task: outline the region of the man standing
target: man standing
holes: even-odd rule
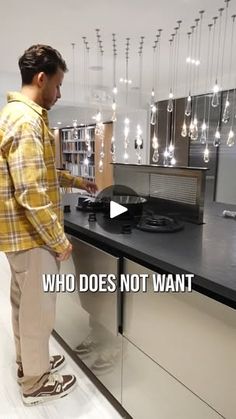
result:
[[[58,273],[60,262],[69,258],[72,247],[63,230],[60,203],[60,186],[81,188],[93,193],[97,189],[95,184],[56,170],[55,166],[54,139],[49,129],[47,112],[61,96],[60,89],[64,75],[67,70],[66,64],[59,52],[48,45],[33,45],[18,59],[22,80],[21,92],[8,93],[8,102],[0,114],[0,250],[5,252],[11,268],[11,292],[12,320],[15,343],[18,381],[21,385],[23,402],[28,405],[62,397],[70,392],[76,384],[76,378],[72,375],[59,375],[54,372],[64,364],[64,357],[59,355],[49,357],[49,338],[54,325],[56,300],[56,294],[43,292],[42,273]]]

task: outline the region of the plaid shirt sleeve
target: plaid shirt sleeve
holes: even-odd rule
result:
[[[53,209],[53,205],[47,193],[48,188],[47,175],[47,170],[44,159],[44,150],[42,140],[36,128],[33,124],[28,123],[24,123],[17,129],[7,156],[7,160],[15,191],[15,198],[19,205],[23,207],[25,211],[25,215],[29,221],[36,230],[44,242],[57,253],[61,253],[66,250],[69,243],[61,225],[58,220],[57,216]]]
[[[58,170],[57,173],[58,178],[60,186],[63,187],[72,187],[80,189],[84,189],[84,182],[83,178],[77,177],[65,172],[61,170]]]

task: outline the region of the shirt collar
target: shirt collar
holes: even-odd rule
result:
[[[39,105],[37,104],[33,101],[28,98],[24,95],[19,92],[9,92],[7,95],[7,99],[8,103],[13,102],[21,102],[25,104],[35,111],[36,112],[43,118],[44,122],[48,125],[48,115],[47,110],[43,108]]]

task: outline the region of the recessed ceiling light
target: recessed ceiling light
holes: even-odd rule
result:
[[[59,121],[56,123],[59,125],[63,124]]]

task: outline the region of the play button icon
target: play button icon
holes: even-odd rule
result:
[[[103,230],[113,234],[130,234],[139,222],[142,216],[143,206],[146,202],[145,198],[141,197],[132,189],[124,185],[114,184],[100,191],[96,197],[94,202],[98,209],[96,212],[96,222]],[[91,224],[92,229],[95,226]]]
[[[112,219],[128,211],[128,209],[122,205],[119,204],[114,201],[110,201],[110,218]]]

